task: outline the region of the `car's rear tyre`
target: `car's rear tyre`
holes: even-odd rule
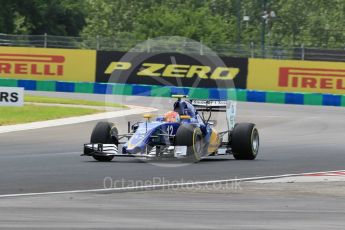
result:
[[[92,143],[113,144],[117,144],[118,143],[117,134],[117,129],[112,122],[98,122],[94,128],[92,132],[90,142]],[[115,156],[93,156],[94,159],[98,161],[105,162],[111,161],[114,157]]]
[[[237,160],[254,160],[257,156],[259,149],[259,135],[258,131],[255,126],[255,124],[249,123],[239,123],[237,124],[236,124],[231,134],[231,142],[230,144],[234,158]]]
[[[203,154],[204,148],[204,142],[202,133],[199,127],[194,126],[196,125],[186,124],[181,124],[176,133],[175,141],[175,145],[178,146],[187,146],[187,150],[186,157],[181,161],[191,163],[195,163],[200,161]]]

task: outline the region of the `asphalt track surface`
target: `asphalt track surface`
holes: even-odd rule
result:
[[[345,108],[253,103],[238,103],[238,122],[251,122],[256,123],[260,133],[261,143],[258,159],[254,161],[235,161],[232,156],[218,157],[211,157],[196,164],[183,165],[164,163],[145,163],[138,159],[132,158],[121,158],[108,163],[97,162],[90,158],[81,156],[83,143],[88,142],[91,131],[96,122],[89,122],[71,125],[33,130],[0,134],[0,194],[8,194],[92,189],[103,188],[103,183],[105,176],[117,181],[138,182],[143,181],[162,180],[166,182],[199,181],[221,179],[239,178],[320,171],[340,170],[345,168],[345,159],[344,155],[345,143],[344,136],[345,118]],[[160,108],[160,112],[171,110],[173,99],[157,99],[146,97],[122,97],[118,96],[111,99],[116,102]],[[127,131],[126,119],[131,121],[142,120],[142,116],[135,115],[111,120],[118,125],[121,133]],[[70,94],[58,94],[63,97],[84,98],[94,100],[104,100],[104,95]],[[41,94],[57,96],[53,93],[42,93],[32,92],[32,94]]]
[[[242,230],[279,230],[320,230],[329,229],[344,230],[344,223],[345,205],[343,201],[344,193],[344,183],[278,183],[260,184],[244,182],[236,189],[222,187],[212,188],[191,188],[163,190],[140,192],[101,194],[91,193],[67,194],[5,198],[0,198],[0,229],[128,229],[165,229],[169,230],[182,229],[212,229],[227,230],[231,229]]]

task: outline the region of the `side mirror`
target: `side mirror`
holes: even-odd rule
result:
[[[150,119],[154,116],[151,114],[144,114],[143,117],[149,120]]]
[[[137,128],[138,130],[139,125],[140,124],[136,123],[132,125],[131,128],[132,132],[136,132]]]

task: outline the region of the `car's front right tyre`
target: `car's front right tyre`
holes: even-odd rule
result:
[[[114,141],[111,135],[111,133],[115,131],[117,135],[117,129],[115,128],[113,123],[109,122],[98,122],[94,128],[92,132],[90,142],[93,143],[110,144],[114,144],[116,140]],[[115,156],[93,156],[94,159],[98,161],[105,162],[111,161],[114,157]],[[117,138],[116,136],[113,138]]]

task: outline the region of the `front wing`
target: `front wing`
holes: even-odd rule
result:
[[[81,156],[107,156],[126,157],[130,157],[153,158],[185,158],[187,154],[187,146],[157,146],[146,148],[145,152],[134,154],[127,153],[123,153],[121,147],[113,144],[89,143],[84,145],[84,154]],[[226,148],[219,148],[216,155],[226,155],[227,153]]]

